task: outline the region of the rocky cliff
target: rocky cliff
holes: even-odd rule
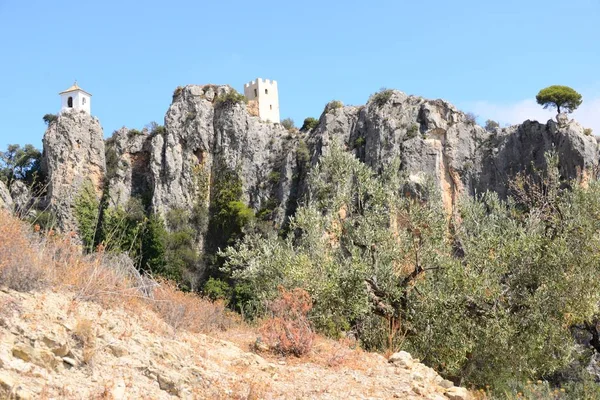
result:
[[[162,126],[140,132],[124,128],[117,131],[104,143],[99,121],[82,113],[62,113],[56,122],[51,124],[44,138],[44,167],[49,179],[49,200],[63,230],[74,230],[73,203],[78,190],[86,180],[91,182],[97,195],[101,195],[105,178],[105,151],[107,162],[106,185],[109,205],[124,206],[133,197],[140,199],[149,209],[162,215],[173,209],[208,211],[214,183],[229,176],[225,172],[232,172],[241,178],[243,199],[254,211],[263,213],[278,225],[294,211],[296,201],[301,194],[307,169],[328,151],[333,141],[339,142],[377,172],[395,159],[400,159],[400,168],[417,185],[432,177],[440,189],[449,212],[459,196],[489,190],[507,195],[507,179],[531,167],[544,168],[544,153],[552,149],[559,155],[561,172],[564,178],[574,178],[578,173],[595,171],[600,156],[595,138],[585,135],[581,126],[561,115],[558,122],[550,120],[545,124],[533,121],[488,132],[468,116],[444,100],[430,100],[393,90],[387,90],[374,94],[365,106],[344,106],[339,102],[331,102],[326,106],[317,126],[309,132],[288,131],[281,125],[261,121],[249,111],[245,103],[228,97],[233,91],[229,86],[189,85],[177,89]]]
[[[0,181],[0,209],[4,208],[5,209],[12,210],[13,208],[13,201],[10,193],[4,182]]]
[[[64,232],[77,231],[77,225],[74,215],[75,202],[84,185],[89,184],[99,200],[102,194],[105,171],[105,150],[103,132],[98,119],[80,111],[72,111],[59,114],[57,120],[50,124],[43,138],[43,151],[42,168],[48,179],[48,189],[47,200],[50,210],[56,215],[58,227]]]

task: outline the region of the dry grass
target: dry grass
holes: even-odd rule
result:
[[[82,360],[85,364],[90,365],[92,364],[94,356],[96,353],[96,329],[93,322],[87,319],[81,319],[77,321],[77,324],[74,329],[73,334],[77,340],[81,343],[83,347],[82,356]]]
[[[262,340],[271,350],[284,355],[291,354],[299,357],[308,353],[311,349],[315,335],[313,331],[308,317],[308,313],[312,308],[312,302],[309,294],[305,291],[299,288],[289,291],[281,287],[279,297],[270,304],[270,309],[273,314],[271,318],[265,320],[260,330],[262,336]]]
[[[138,313],[142,310],[152,309],[176,331],[183,329],[193,332],[223,331],[234,325],[239,325],[240,320],[227,310],[222,303],[215,303],[190,293],[183,293],[172,283],[141,275],[127,256],[108,253],[101,251],[88,255],[83,255],[81,247],[76,244],[72,235],[58,235],[53,231],[41,232],[0,209],[0,286],[19,291],[28,291],[49,288],[68,291],[74,294],[74,299],[99,303],[106,307],[120,307]]]

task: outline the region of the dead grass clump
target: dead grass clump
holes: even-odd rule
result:
[[[74,337],[81,343],[83,348],[82,353],[83,363],[90,365],[93,361],[94,356],[96,353],[96,329],[92,321],[87,319],[81,319],[77,321],[77,324],[73,332]]]
[[[179,290],[176,285],[169,281],[161,280],[153,292],[152,304],[155,311],[176,331],[183,329],[188,331],[206,333],[214,331],[223,331],[228,329],[239,322],[239,318],[229,311],[222,302],[214,302],[200,297],[192,293],[186,293]]]
[[[14,290],[24,292],[42,288],[48,285],[48,277],[47,270],[35,249],[30,246],[30,239],[23,228],[22,223],[14,218],[10,217],[8,213],[0,210],[0,286],[4,286]]]
[[[305,290],[298,288],[288,291],[281,287],[279,297],[272,302],[269,307],[272,313],[272,317],[266,320],[260,329],[262,340],[272,351],[285,355],[292,354],[299,357],[308,353],[311,349],[315,335],[308,317],[308,313],[312,308],[312,301],[309,294]]]

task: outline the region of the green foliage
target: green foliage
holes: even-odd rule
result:
[[[132,137],[140,135],[144,134],[140,131],[136,129],[129,129],[127,133],[129,137]]]
[[[280,172],[278,171],[271,171],[269,174],[268,178],[269,182],[273,184],[277,184],[280,182],[281,176]]]
[[[394,92],[390,89],[382,88],[380,91],[372,95],[370,101],[374,103],[379,107],[381,107],[387,103],[391,98]]]
[[[536,99],[537,103],[543,106],[544,109],[551,107],[556,107],[559,114],[562,112],[570,113],[577,109],[582,104],[582,96],[573,89],[567,86],[553,85],[543,89],[537,94]]]
[[[46,114],[43,116],[43,120],[48,126],[54,122],[57,121],[58,117],[56,114]]]
[[[237,104],[247,103],[247,98],[243,95],[232,89],[229,92],[221,94],[215,98],[215,105],[228,107]]]
[[[303,164],[306,165],[310,162],[310,155],[308,147],[305,141],[303,140],[299,140],[296,154],[297,160],[298,162]]]
[[[410,126],[407,130],[407,132],[406,137],[409,139],[413,138],[417,136],[419,131],[419,127],[418,125],[413,123]]]
[[[228,301],[231,297],[232,293],[232,289],[228,283],[220,279],[216,279],[212,277],[204,284],[203,290],[204,294],[212,300],[223,300]]]
[[[166,262],[165,254],[166,250],[166,238],[168,234],[161,216],[154,214],[147,221],[142,239],[142,245],[143,249],[141,261],[141,265],[142,269],[165,276],[169,275],[166,270],[165,266]]]
[[[318,126],[319,122],[319,120],[312,117],[307,117],[304,121],[300,131],[305,132],[314,129]]]
[[[4,181],[9,187],[13,180],[22,180],[29,183],[37,182],[41,180],[41,152],[32,145],[28,144],[23,147],[17,144],[9,144],[6,151],[0,151],[0,180]]]
[[[93,250],[96,243],[96,236],[100,212],[100,202],[96,193],[93,185],[90,180],[86,180],[81,186],[80,190],[75,199],[74,206],[74,214],[76,218],[80,237],[86,250],[91,252]]]
[[[223,169],[215,179],[213,183],[211,204],[209,212],[211,216],[208,227],[207,244],[212,251],[225,247],[241,237],[243,227],[251,221],[254,217],[253,211],[245,204],[241,201],[243,195],[241,178],[237,172],[231,170]]]
[[[131,198],[123,209],[120,207],[107,209],[103,212],[100,230],[99,241],[104,246],[107,251],[122,252],[126,252],[132,259],[137,260],[141,259],[143,251],[142,242],[145,231],[145,226],[147,219],[145,213],[145,208],[141,200],[136,198]]]
[[[600,310],[600,182],[590,182],[588,188],[572,183],[570,191],[562,189],[555,156],[547,159],[548,171],[534,177],[518,177],[513,185],[514,198],[505,202],[490,192],[477,199],[465,199],[457,205],[461,223],[450,226],[438,195],[426,185],[417,196],[399,193],[406,181],[397,174],[399,164],[395,162],[379,175],[336,146],[310,174],[307,200],[297,211],[286,234],[262,233],[247,234],[240,242],[220,253],[226,259],[222,270],[233,277],[234,283],[248,286],[254,294],[253,310],[260,313],[278,293],[278,287],[305,289],[315,304],[309,316],[318,330],[334,336],[351,329],[366,348],[396,350],[402,347],[450,379],[480,387],[491,385],[495,394],[511,390],[513,383],[550,376],[565,368],[573,358],[576,346],[570,328],[593,320]]]
[[[106,144],[105,149],[106,174],[108,179],[115,177],[118,170],[119,164],[119,156],[115,148],[114,142],[109,140]]]
[[[584,134],[588,136],[591,136],[593,134],[593,130],[590,128],[585,128],[583,131]]]
[[[341,101],[337,100],[333,100],[328,103],[325,108],[325,113],[328,113],[334,110],[339,109],[343,107],[343,103]]]
[[[366,142],[364,137],[360,136],[362,137],[358,137],[354,142],[354,148],[359,148],[363,146],[364,146],[365,142]]]
[[[493,120],[488,119],[485,123],[485,130],[489,132],[491,132],[495,130],[500,127],[499,123]]]
[[[286,129],[289,131],[293,130],[295,127],[293,119],[289,118],[288,118],[281,120],[281,125]]]

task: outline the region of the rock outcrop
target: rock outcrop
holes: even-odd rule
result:
[[[261,121],[248,110],[248,106],[234,97],[230,86],[190,85],[176,89],[163,126],[140,132],[122,127],[106,142],[108,206],[125,206],[131,198],[138,198],[147,210],[164,215],[174,209],[207,213],[215,183],[227,178],[229,171],[241,178],[243,201],[257,212],[267,216],[277,225],[293,212],[305,186],[306,168],[328,152],[333,141],[339,142],[377,172],[396,160],[400,160],[400,168],[416,187],[431,178],[440,190],[447,210],[451,213],[459,196],[491,190],[507,196],[507,181],[522,170],[545,167],[545,152],[555,151],[560,159],[560,170],[563,178],[572,178],[581,173],[596,173],[599,156],[598,145],[593,137],[585,135],[582,126],[563,115],[544,124],[534,121],[489,132],[477,125],[474,119],[444,100],[429,100],[392,90],[378,92],[363,106],[345,106],[336,101],[327,104],[317,127],[306,133],[286,129],[281,125]],[[89,180],[99,198],[104,187],[105,155],[102,133],[98,120],[83,113],[63,113],[48,129],[44,138],[44,167],[49,179],[48,200],[62,230],[74,230],[73,202],[83,183]]]
[[[9,210],[13,210],[13,201],[9,191],[3,181],[0,181],[0,208],[8,209]]]
[[[257,337],[255,332],[235,330],[233,334],[219,329],[207,334],[192,333],[181,330],[175,331],[153,312],[138,306],[133,310],[126,308],[104,308],[96,303],[82,301],[73,293],[54,291],[23,293],[2,289],[0,295],[0,398],[17,399],[55,398],[70,399],[110,398],[115,399],[170,399],[174,398],[193,399],[232,398],[259,399],[345,399],[364,398],[377,399],[466,400],[470,398],[469,393],[441,377],[432,369],[420,363],[405,352],[396,353],[388,361],[381,355],[356,350],[335,341],[319,339],[319,350],[308,359],[285,359],[265,353],[257,354],[246,351],[252,341],[238,342]],[[228,336],[237,338],[238,345],[227,341]]]
[[[295,161],[292,156],[297,138],[280,125],[260,121],[258,117],[250,115],[244,103],[220,103],[217,98],[231,92],[231,87],[210,85],[201,86],[189,85],[177,91],[165,118],[165,126],[141,135],[130,135],[127,130],[118,130],[108,143],[109,165],[114,164],[112,158],[118,160],[115,174],[109,171],[109,192],[112,205],[122,205],[132,196],[146,196],[150,198],[152,210],[163,215],[169,210],[178,209],[191,210],[197,207],[208,207],[210,195],[211,184],[220,178],[224,171],[233,171],[242,178],[243,200],[256,211],[270,207],[276,220],[281,222],[285,213],[285,205],[289,195]]]
[[[48,192],[47,199],[50,209],[56,216],[58,228],[63,231],[77,231],[77,226],[74,210],[75,201],[84,184],[89,184],[99,199],[102,194],[105,172],[105,150],[103,132],[98,119],[79,111],[62,112],[55,121],[50,124],[43,138],[43,154],[42,167],[48,178]]]
[[[375,94],[364,107],[344,107],[334,102],[327,105],[317,128],[310,132],[308,140],[311,146],[314,163],[325,153],[332,140],[338,140],[364,162],[378,171],[398,157],[401,162],[401,168],[415,184],[421,183],[428,177],[433,178],[440,189],[447,209],[451,210],[458,197],[464,193],[471,194],[488,190],[495,191],[503,196],[507,194],[507,181],[517,173],[528,170],[533,165],[537,168],[545,168],[544,154],[548,151],[554,151],[559,155],[561,175],[565,178],[574,178],[579,173],[592,170],[598,166],[599,154],[598,145],[593,137],[585,135],[581,126],[576,121],[569,121],[562,115],[560,124],[551,120],[546,124],[527,120],[523,124],[489,132],[476,124],[475,120],[444,100],[428,100],[393,90]]]

